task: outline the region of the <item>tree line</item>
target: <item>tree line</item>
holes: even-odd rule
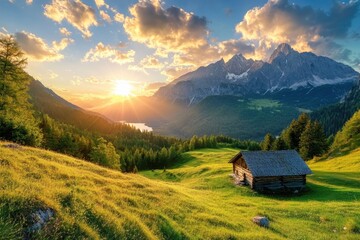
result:
[[[293,120],[288,127],[283,130],[279,137],[275,137],[270,134],[266,134],[261,144],[261,148],[266,151],[273,150],[281,150],[294,149],[299,152],[304,160],[308,160],[316,156],[320,156],[326,152],[330,144],[331,139],[327,139],[322,126],[318,121],[312,121],[307,113],[302,113],[298,118]]]

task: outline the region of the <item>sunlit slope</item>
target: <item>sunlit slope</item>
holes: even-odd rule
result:
[[[2,141],[0,147],[0,230],[4,229],[9,233],[20,231],[18,236],[22,236],[22,230],[28,223],[20,221],[37,209],[49,207],[56,211],[56,218],[40,231],[38,238],[63,238],[67,237],[74,239],[199,239],[359,239],[360,229],[360,217],[358,213],[360,206],[360,171],[354,172],[331,173],[316,167],[315,174],[309,180],[309,190],[304,195],[296,197],[271,197],[255,193],[246,187],[234,186],[229,177],[232,167],[226,162],[238,151],[232,149],[204,150],[185,153],[184,160],[172,169],[148,171],[141,175],[125,174],[99,167],[93,164],[51,152],[31,148],[15,149],[5,148]],[[260,228],[251,222],[251,218],[259,214],[268,216],[270,220],[270,229]]]
[[[8,233],[11,239],[17,236],[21,239],[24,230],[30,223],[24,220],[37,210],[50,207],[56,211],[56,219],[49,223],[35,238],[59,238],[80,239],[84,238],[93,239],[178,239],[245,238],[252,239],[262,237],[274,239],[278,236],[275,232],[255,227],[255,231],[246,231],[254,227],[250,220],[252,216],[259,213],[256,207],[247,212],[247,216],[237,216],[226,206],[213,197],[211,191],[202,191],[149,179],[139,175],[127,174],[127,175],[63,155],[47,151],[30,148],[12,149],[4,147],[5,142],[0,142],[0,229]],[[231,186],[229,180],[225,177],[224,182]],[[247,206],[238,206],[245,211]]]
[[[231,149],[206,150],[195,151],[185,154],[185,161],[173,169],[141,172],[149,178],[158,179],[189,188],[201,190],[210,194],[212,198],[204,199],[204,202],[211,202],[214,209],[221,208],[223,212],[229,212],[231,221],[239,221],[243,223],[249,222],[249,217],[256,213],[268,216],[272,224],[268,231],[276,234],[278,238],[295,239],[358,239],[360,235],[360,215],[358,210],[360,206],[360,178],[359,157],[360,149],[344,157],[316,163],[309,162],[314,174],[308,177],[307,191],[302,195],[294,197],[274,197],[257,194],[246,187],[234,187],[229,178],[232,168],[228,161],[238,151]],[[250,228],[243,231],[253,232],[258,230],[255,226]],[[337,168],[331,166],[341,162],[343,167]]]
[[[342,172],[352,172],[359,173],[360,171],[360,148],[357,148],[346,155],[333,158],[317,160],[316,159],[311,161],[310,162],[312,169],[318,170],[321,171],[335,171],[339,173]]]

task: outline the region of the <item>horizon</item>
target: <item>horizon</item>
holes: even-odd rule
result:
[[[81,107],[87,108],[96,107],[97,103],[135,96],[150,96],[160,87],[181,75],[222,59],[226,61],[235,54],[241,54],[245,57],[266,61],[277,46],[282,43],[288,43],[298,52],[308,51],[331,58],[348,65],[359,71],[360,67],[360,52],[356,45],[360,35],[359,1],[336,2],[332,1],[313,2],[309,1],[233,1],[208,3],[215,7],[204,8],[200,1],[185,2],[172,0],[168,1],[124,1],[120,2],[99,0],[91,1],[67,1],[51,0],[43,4],[33,0],[19,1],[10,0],[0,2],[0,35],[13,35],[25,53],[28,59],[27,72],[48,87],[67,100]]]

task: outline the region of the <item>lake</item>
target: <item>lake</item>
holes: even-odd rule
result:
[[[129,123],[125,121],[120,121],[123,123],[125,123],[136,128],[137,129],[139,129],[141,131],[146,131],[151,132],[153,131],[152,127],[147,126],[145,123]]]

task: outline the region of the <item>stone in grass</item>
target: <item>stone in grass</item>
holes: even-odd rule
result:
[[[55,214],[54,210],[53,210],[49,208],[43,210],[41,209],[40,209],[35,212],[31,214],[31,219],[33,224],[28,228],[28,232],[35,232],[39,230],[48,222],[53,218]]]
[[[8,143],[10,144],[5,144],[4,147],[14,149],[22,149],[22,146],[18,144],[14,143]]]
[[[254,216],[252,220],[253,222],[261,227],[263,227],[268,228],[270,223],[268,218],[263,216]]]

